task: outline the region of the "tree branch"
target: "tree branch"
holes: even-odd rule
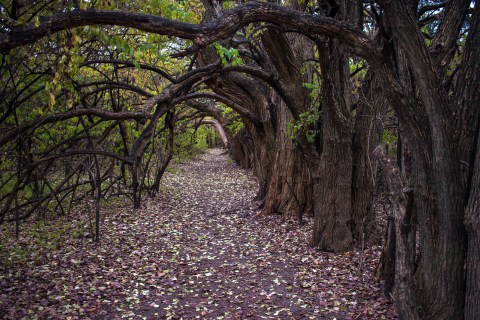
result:
[[[239,6],[226,12],[220,17],[210,23],[198,25],[180,22],[152,15],[118,11],[77,10],[48,17],[41,18],[38,28],[33,22],[22,27],[14,27],[8,32],[0,36],[0,53],[6,53],[14,48],[33,43],[42,38],[63,30],[90,25],[115,25],[133,28],[147,32],[184,38],[192,40],[202,48],[216,40],[227,37],[246,25],[256,22],[268,22],[287,27],[306,35],[327,34],[337,38],[351,45],[355,52],[365,58],[379,55],[370,39],[354,26],[326,17],[304,13],[269,3],[251,2]]]
[[[96,109],[78,109],[39,118],[33,120],[11,129],[5,133],[0,138],[0,146],[1,146],[29,130],[44,124],[57,122],[81,116],[93,116],[101,118],[103,120],[143,120],[149,117],[146,113],[140,112],[114,112]]]

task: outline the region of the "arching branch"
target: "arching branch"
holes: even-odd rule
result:
[[[149,117],[146,113],[140,112],[114,112],[97,109],[79,109],[65,112],[44,117],[41,117],[13,128],[0,136],[0,146],[16,138],[17,136],[22,134],[29,130],[44,124],[57,122],[81,116],[93,116],[101,118],[103,120],[143,120]]]
[[[98,89],[102,89],[98,91],[101,91],[109,89],[125,89],[146,97],[150,97],[154,96],[150,93],[139,87],[134,85],[121,82],[109,81],[96,81],[94,82],[86,83],[77,85],[79,88],[86,87],[104,85],[104,86]],[[89,93],[86,95],[90,95],[93,93]],[[97,92],[96,90],[93,91]]]
[[[141,69],[142,69],[154,72],[160,75],[168,80],[173,83],[176,83],[176,79],[174,78],[166,72],[160,69],[153,66],[147,64],[139,63],[136,66],[133,62],[129,61],[114,59],[98,59],[96,60],[90,60],[83,63],[82,66],[88,66],[98,64],[108,64],[121,65],[131,67],[137,67],[137,66]]]
[[[267,3],[251,2],[237,7],[226,12],[220,17],[210,23],[198,25],[171,20],[158,16],[128,12],[113,11],[76,10],[66,13],[62,13],[49,17],[42,17],[38,26],[32,23],[22,27],[13,27],[11,31],[4,34],[0,37],[0,52],[5,53],[14,48],[32,43],[44,37],[60,31],[77,27],[91,25],[114,25],[128,27],[159,34],[179,37],[192,40],[202,48],[215,40],[229,36],[241,28],[251,23],[258,22],[267,22],[285,26],[305,35],[320,34],[327,34],[337,38],[351,45],[355,53],[365,58],[379,57],[378,52],[371,41],[359,30],[354,26],[326,17],[308,14],[286,8],[275,4]]]
[[[223,96],[215,93],[205,92],[199,92],[195,93],[192,93],[178,98],[174,101],[177,103],[193,99],[203,98],[212,99],[223,103],[234,110],[242,116],[259,125],[260,125],[260,121],[253,113]]]
[[[199,123],[202,125],[213,125],[217,131],[221,138],[223,142],[225,147],[228,147],[229,142],[225,131],[221,124],[217,120],[213,119],[204,119]]]

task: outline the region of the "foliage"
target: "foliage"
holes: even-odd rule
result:
[[[223,9],[228,10],[229,10],[235,7],[236,5],[235,1],[234,1],[228,0],[230,1],[223,1],[222,4]]]
[[[66,112],[83,109],[119,112],[143,112],[142,105],[146,98],[161,93],[171,82],[163,75],[179,75],[185,72],[189,64],[183,59],[174,59],[169,55],[188,46],[189,41],[176,41],[164,36],[113,26],[86,26],[56,33],[47,39],[43,39],[30,48],[20,48],[0,57],[0,79],[3,83],[0,119],[0,129],[6,131],[15,126],[26,124]],[[0,213],[0,224],[5,220],[14,221],[18,212],[22,220],[34,216],[40,208],[49,212],[49,219],[58,214],[67,214],[87,196],[98,193],[102,203],[112,195],[128,196],[134,182],[130,167],[110,156],[84,155],[83,151],[97,149],[127,158],[151,120],[142,121],[131,119],[116,121],[104,120],[94,116],[80,116],[47,123],[40,122],[20,135],[2,145],[0,151]],[[116,1],[78,1],[81,9],[121,10],[157,14],[182,21],[197,22],[201,20],[203,8],[199,1],[186,1],[152,0],[144,2],[132,1],[117,2]],[[162,117],[156,126],[154,134],[141,158],[142,176],[138,178],[144,188],[152,182],[154,173],[165,161],[168,130],[164,128]],[[21,17],[14,17],[21,24],[33,19],[38,25],[40,15],[47,15],[75,9],[75,2],[67,1],[62,4],[58,2],[50,2],[40,9],[34,5],[21,13]],[[154,66],[165,73],[146,70],[142,66]],[[193,143],[193,148],[203,151],[204,145]],[[64,158],[63,152],[81,153]],[[7,16],[10,11],[0,10],[0,15]]]
[[[217,134],[216,131],[209,126],[202,125],[197,128],[191,128],[176,136],[175,143],[174,156],[174,160],[178,162],[184,162],[189,160],[196,156],[200,153],[204,151],[209,148],[208,140],[210,136]]]
[[[354,95],[358,95],[360,89],[368,69],[365,61],[357,58],[355,59],[351,58],[349,61],[349,69],[352,81],[353,86],[352,93]]]
[[[222,116],[228,119],[229,121],[226,127],[231,132],[235,135],[239,133],[242,128],[244,128],[244,124],[240,117],[239,117],[237,112],[221,103],[220,102],[219,106],[222,111]]]
[[[397,136],[392,130],[388,129],[387,129],[383,131],[382,144],[386,145],[390,155],[392,156],[396,156],[397,149],[396,149],[398,137]]]
[[[233,48],[228,49],[222,46],[218,43],[215,43],[214,46],[220,58],[223,65],[226,66],[230,65],[235,66],[242,65],[243,61],[237,49]]]
[[[318,122],[321,121],[321,111],[313,107],[306,111],[300,114],[298,119],[291,122],[287,124],[287,128],[290,139],[295,140],[297,139],[298,134],[304,134],[307,140],[310,144],[314,143],[315,139],[320,131],[317,128]]]

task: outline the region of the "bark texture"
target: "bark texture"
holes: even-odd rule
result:
[[[322,96],[322,147],[318,171],[318,179],[314,184],[315,208],[315,217],[313,230],[312,245],[326,251],[343,252],[351,249],[353,244],[352,227],[352,173],[353,163],[352,140],[352,131],[353,121],[351,109],[352,105],[350,74],[346,47],[336,39],[330,38],[324,41],[318,42],[322,80],[321,92]],[[336,8],[332,7],[329,12],[336,11],[339,19],[344,21],[348,19],[355,20],[355,16],[349,16],[347,8],[354,9],[346,5],[346,1],[341,1]]]
[[[362,246],[369,243],[369,241],[378,231],[376,228],[376,213],[374,209],[374,200],[376,195],[378,179],[377,174],[378,168],[377,161],[372,155],[374,148],[381,142],[383,131],[383,127],[382,122],[388,108],[387,102],[382,93],[380,82],[374,73],[368,72],[360,89],[359,97],[356,104],[352,148],[353,148],[352,205],[352,225],[351,227],[354,239]]]
[[[466,268],[467,269],[466,280],[465,320],[480,319],[480,136],[478,140],[476,159],[474,165],[474,175],[472,179],[472,187],[466,212],[465,223],[467,229],[468,239],[468,246]]]
[[[303,62],[313,57],[313,44],[306,39],[293,34],[284,34],[272,29],[267,29],[262,36],[262,43],[267,54],[268,64],[277,75],[281,85],[277,86],[282,90],[272,93],[270,110],[271,124],[275,131],[275,142],[273,175],[269,187],[265,204],[264,212],[269,213],[276,212],[296,216],[301,223],[303,214],[310,214],[312,210],[312,186],[308,168],[300,149],[294,143],[288,126],[298,119],[298,114],[308,109],[310,103],[307,90],[303,87],[304,82],[311,81],[311,75],[308,71],[303,74],[299,73]]]
[[[397,311],[400,319],[414,320],[419,318],[417,311],[414,288],[414,262],[412,259],[413,255],[412,251],[416,249],[411,246],[411,237],[415,236],[411,231],[413,208],[413,190],[404,187],[402,181],[400,171],[393,159],[388,157],[385,147],[380,145],[374,151],[374,155],[381,160],[382,166],[387,178],[389,192],[392,199],[392,214],[393,218],[391,222],[394,226],[395,242],[395,299],[397,302]]]

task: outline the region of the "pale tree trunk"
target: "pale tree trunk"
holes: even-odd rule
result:
[[[218,120],[212,119],[203,119],[200,124],[203,125],[212,125],[215,129],[220,137],[225,148],[228,148],[229,144],[229,141],[227,137],[227,133],[219,122]]]

